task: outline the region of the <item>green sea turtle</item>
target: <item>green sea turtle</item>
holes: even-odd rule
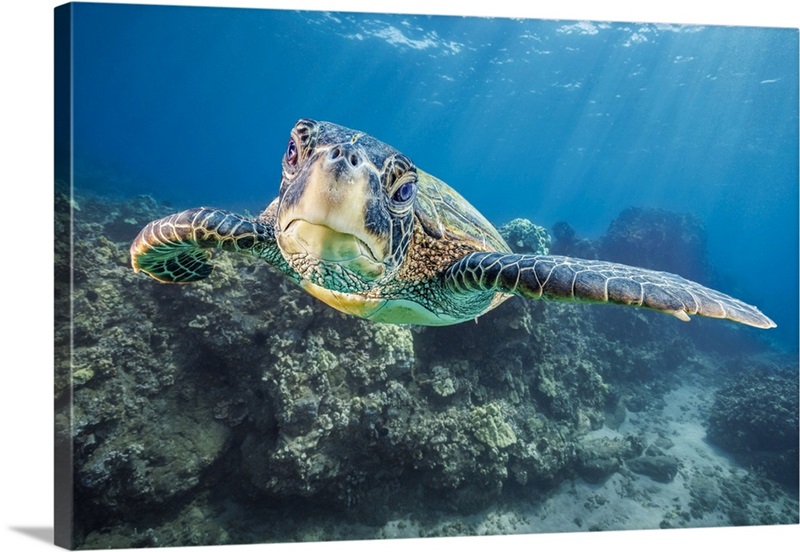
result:
[[[131,246],[132,266],[163,282],[185,283],[203,279],[212,272],[211,250],[222,250],[258,256],[314,296],[338,310],[370,320],[400,324],[447,325],[475,319],[514,295],[530,298],[619,304],[643,307],[669,313],[685,321],[694,314],[731,320],[761,328],[772,328],[776,324],[756,308],[724,294],[672,274],[607,262],[558,256],[514,254],[495,228],[469,203],[444,182],[417,168],[408,157],[372,136],[331,123],[302,119],[293,127],[283,159],[279,196],[255,219],[218,209],[203,207],[186,210],[146,224]]]

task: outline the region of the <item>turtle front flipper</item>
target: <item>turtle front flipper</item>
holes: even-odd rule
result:
[[[528,298],[609,303],[649,308],[671,314],[684,321],[694,314],[708,317],[721,318],[760,328],[772,328],[777,325],[755,307],[729,296],[673,274],[602,261],[577,259],[569,257],[477,252],[469,254],[450,267],[445,274],[446,280],[454,291],[469,292],[487,290],[512,294]]]
[[[142,229],[130,248],[132,266],[136,272],[141,270],[157,280],[169,283],[188,283],[203,279],[211,273],[213,266],[210,260],[210,250],[219,249],[236,252],[246,252],[269,260],[277,251],[273,228],[259,221],[247,219],[237,214],[222,210],[202,207],[187,210],[150,222]]]

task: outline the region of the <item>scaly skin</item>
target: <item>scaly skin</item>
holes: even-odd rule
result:
[[[188,283],[198,281],[210,275],[213,266],[210,260],[211,250],[222,250],[255,255],[278,267],[288,276],[300,280],[284,261],[276,244],[273,227],[265,221],[248,219],[234,213],[218,209],[202,207],[187,210],[150,222],[142,229],[130,248],[132,266],[136,272],[141,270],[157,280],[167,283]]]
[[[560,256],[546,256],[479,252],[468,255],[446,270],[444,279],[455,293],[469,293],[479,290],[494,290],[529,298],[617,304],[647,308],[671,314],[686,322],[691,315],[721,318],[764,329],[773,328],[776,324],[754,307],[734,298],[673,274],[602,261],[578,259]]]

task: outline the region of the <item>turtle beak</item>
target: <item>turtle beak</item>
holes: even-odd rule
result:
[[[299,255],[307,265],[309,257],[317,260],[321,264],[335,264],[359,275],[362,279],[374,280],[382,276],[385,271],[384,265],[376,259],[367,244],[362,240],[353,234],[339,232],[325,225],[311,223],[301,219],[295,219],[278,236],[278,244],[287,259]]]
[[[341,268],[356,273],[359,279],[374,280],[384,274],[389,245],[385,234],[373,231],[376,210],[380,211],[380,183],[377,170],[355,144],[345,143],[319,149],[296,179],[290,182],[282,196],[278,214],[278,244],[286,259],[291,265],[293,256],[306,259],[301,263],[309,264],[309,256],[322,264],[338,264]]]

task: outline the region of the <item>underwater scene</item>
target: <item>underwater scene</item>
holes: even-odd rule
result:
[[[798,30],[794,29],[75,3],[57,9],[56,79],[70,84],[69,114],[56,108],[55,293],[56,536],[62,546],[86,549],[798,524]]]

